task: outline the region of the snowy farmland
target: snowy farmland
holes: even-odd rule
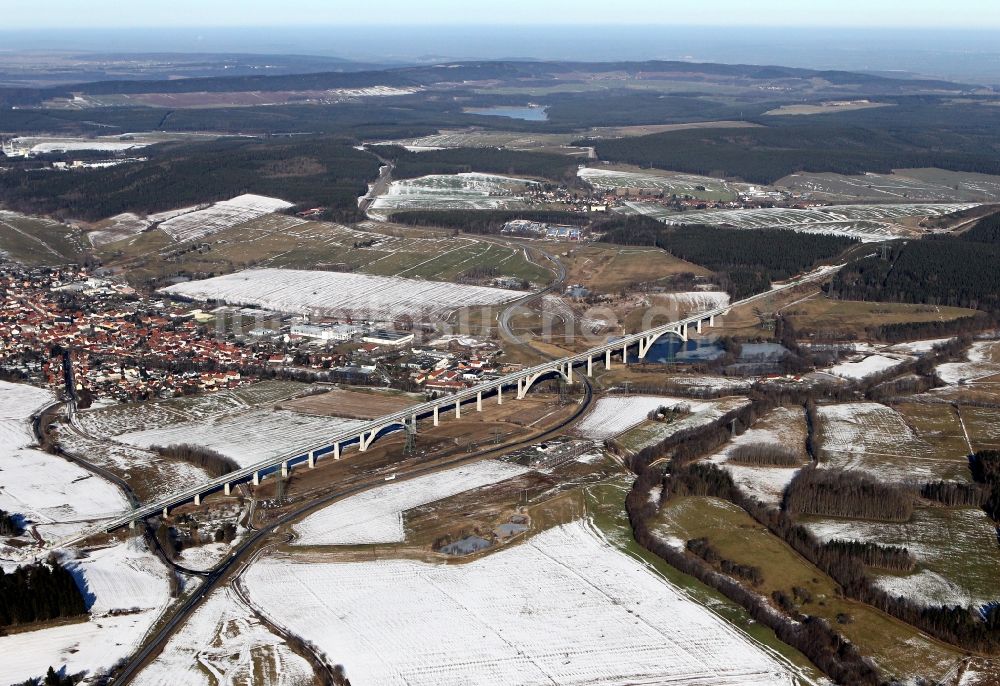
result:
[[[46,137],[17,137],[12,139],[4,145],[4,151],[12,156],[29,154],[33,155],[68,152],[91,151],[115,153],[146,147],[150,143],[139,141],[125,141],[103,137],[99,138]]]
[[[594,167],[581,167],[578,172],[578,177],[596,188],[608,190],[631,189],[645,192],[687,195],[698,197],[729,197],[735,200],[739,189],[747,188],[746,184],[734,184],[722,179],[682,173],[643,171],[627,171]]]
[[[416,478],[377,487],[334,503],[309,516],[293,527],[298,536],[294,545],[349,545],[400,542],[404,540],[403,512],[463,492],[500,482],[520,475],[530,470],[517,465],[489,460],[445,470]]]
[[[637,451],[647,446],[656,444],[686,430],[704,426],[720,419],[728,413],[740,409],[751,402],[745,397],[728,397],[707,401],[695,401],[674,399],[692,409],[691,414],[671,422],[666,422],[645,420],[634,426],[618,437],[617,442],[629,450]]]
[[[720,291],[691,291],[689,292],[678,292],[662,294],[653,296],[655,304],[673,308],[679,312],[688,315],[720,308],[730,305],[730,298],[727,293]]]
[[[151,226],[152,222],[134,213],[123,213],[109,218],[100,223],[98,230],[88,232],[87,237],[91,244],[96,247],[135,236],[144,231]]]
[[[43,676],[50,665],[58,668],[65,665],[67,673],[87,672],[89,678],[110,668],[137,649],[147,633],[171,601],[167,570],[156,556],[149,552],[141,538],[133,538],[116,545],[90,552],[83,558],[64,562],[78,579],[91,614],[88,621],[0,637],[0,683],[12,683]]]
[[[248,466],[263,460],[304,451],[329,439],[331,435],[362,425],[364,421],[330,417],[317,417],[284,410],[273,410],[269,408],[260,408],[241,413],[217,416],[210,419],[174,424],[160,428],[121,434],[115,440],[142,448],[190,443],[216,451],[233,459],[241,466]]]
[[[300,313],[319,312],[332,316],[350,316],[357,320],[392,321],[405,317],[443,318],[452,311],[467,306],[496,305],[521,297],[525,293],[502,289],[352,273],[275,269],[253,269],[200,281],[187,282],[161,289],[162,293],[200,301],[215,300],[235,305],[254,306],[270,310]]]
[[[528,188],[537,184],[533,181],[505,176],[477,173],[462,173],[450,175],[432,175],[411,179],[393,181],[385,194],[378,197],[371,207],[372,215],[384,218],[395,211],[409,210],[474,209],[516,209],[527,206],[521,194]]]
[[[906,547],[917,561],[917,569],[909,574],[880,576],[880,585],[889,590],[911,597],[937,603],[968,605],[980,605],[998,600],[996,578],[996,571],[1000,562],[1000,548],[996,544],[996,530],[988,516],[978,508],[958,509],[932,507],[916,509],[910,522],[895,523],[829,518],[810,517],[803,520],[804,525],[821,540],[837,539],[868,541],[882,545]]]
[[[952,385],[974,382],[987,379],[1000,374],[1000,342],[994,341],[982,341],[973,343],[966,355],[966,361],[939,365],[937,369],[938,376],[946,383]]]
[[[546,531],[525,542],[466,564],[434,565],[404,559],[348,563],[308,563],[270,558],[256,563],[246,572],[246,585],[258,607],[275,622],[317,645],[331,664],[343,664],[348,678],[355,684],[450,686],[462,684],[573,685],[657,684],[770,685],[793,683],[789,668],[634,559],[615,550],[586,523],[578,522]],[[337,589],[330,593],[317,593],[317,589]]]
[[[611,396],[599,398],[594,407],[575,428],[575,432],[582,437],[597,441],[601,441],[618,435],[646,420],[649,413],[661,407],[674,408],[681,406],[687,407],[693,412],[704,410],[709,404],[704,402],[658,396]]]
[[[944,442],[945,436],[938,436],[933,443],[913,428],[914,418],[906,416],[896,409],[877,403],[860,402],[821,406],[817,409],[820,419],[818,444],[822,464],[834,468],[865,470],[881,479],[898,481],[950,479],[969,480],[964,440],[950,447]]]
[[[240,600],[232,588],[224,587],[213,592],[197,611],[169,641],[160,655],[138,675],[134,682],[138,686],[210,686],[214,684],[256,684],[262,686],[294,686],[310,683],[313,678],[311,664],[290,649],[284,641],[269,630]]]
[[[292,203],[269,197],[250,194],[244,194],[230,200],[218,202],[206,208],[185,208],[162,220],[158,227],[176,241],[180,242],[202,238],[209,235],[287,208],[292,207]],[[149,218],[156,221],[160,219],[154,215]]]
[[[851,362],[844,362],[836,365],[826,370],[832,375],[851,380],[863,380],[889,371],[904,364],[914,358],[906,357],[891,357],[884,355],[870,355],[859,361]]]
[[[625,211],[652,217],[669,225],[689,225],[706,224],[727,226],[739,229],[778,228],[805,232],[847,236],[870,242],[921,235],[922,230],[903,225],[900,220],[912,217],[934,217],[974,208],[977,204],[961,203],[930,204],[926,203],[864,205],[842,205],[804,209],[774,208],[692,211],[681,213],[673,212],[659,204],[647,202],[625,202]]]
[[[50,392],[25,385],[0,381],[0,509],[20,515],[36,526],[40,535],[47,539],[56,539],[84,529],[89,521],[113,515],[127,508],[127,500],[115,486],[66,460],[30,447],[33,443],[29,422],[31,413],[53,401]]]
[[[954,172],[937,169],[907,169],[888,174],[867,173],[862,175],[852,176],[829,173],[795,173],[779,180],[773,185],[817,197],[827,197],[833,199],[867,199],[883,201],[915,201],[941,202],[974,201],[991,202],[1000,199],[1000,177],[996,176],[966,172]]]
[[[729,471],[735,482],[748,494],[763,502],[775,505],[780,503],[786,486],[801,467],[759,466],[749,466],[727,462],[730,456],[737,447],[758,444],[765,444],[796,451],[801,455],[803,464],[808,460],[805,450],[806,437],[805,413],[799,408],[780,407],[771,411],[754,425],[734,439],[709,459]]]

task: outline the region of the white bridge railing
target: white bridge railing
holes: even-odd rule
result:
[[[98,533],[110,531],[128,525],[189,500],[199,504],[202,496],[220,489],[229,494],[232,485],[245,482],[258,484],[263,475],[280,470],[285,475],[293,464],[306,463],[313,468],[317,457],[332,453],[337,460],[345,446],[356,443],[362,452],[388,429],[395,427],[405,428],[409,421],[415,425],[417,418],[432,416],[436,427],[442,410],[454,409],[456,417],[460,417],[462,404],[476,400],[477,410],[481,410],[484,395],[495,392],[499,403],[503,403],[503,389],[517,387],[516,399],[522,399],[533,384],[544,375],[554,372],[572,382],[573,367],[586,364],[586,374],[592,377],[595,358],[610,366],[612,353],[620,352],[624,363],[629,347],[638,346],[639,358],[644,358],[655,341],[670,333],[687,341],[689,327],[694,326],[700,332],[706,322],[712,327],[715,317],[727,314],[731,308],[744,305],[828,276],[841,267],[835,266],[821,268],[787,284],[729,305],[702,312],[683,319],[619,338],[578,354],[547,362],[500,377],[457,392],[450,396],[414,405],[367,422],[361,426],[335,434],[322,442],[286,455],[269,458],[226,474],[172,493],[155,502],[120,513],[73,537],[53,543],[52,547],[66,546]]]

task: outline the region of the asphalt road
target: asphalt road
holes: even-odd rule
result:
[[[384,478],[380,477],[351,488],[330,493],[308,503],[255,531],[240,543],[223,562],[204,576],[202,585],[192,593],[138,653],[132,656],[115,676],[111,683],[128,684],[148,662],[160,652],[174,632],[187,621],[203,600],[227,578],[236,566],[249,559],[260,544],[280,527],[338,500],[364,491],[384,483]],[[592,401],[592,389],[588,379],[584,379],[585,393],[583,400],[573,415],[540,435],[519,442],[460,456],[446,462],[413,469],[399,475],[396,479],[404,481],[449,467],[479,460],[540,442],[556,435],[583,415]]]

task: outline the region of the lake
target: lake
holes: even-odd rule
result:
[[[494,106],[496,107],[474,108],[465,108],[465,113],[476,114],[486,116],[496,116],[529,121],[546,121],[548,117],[546,112],[547,108],[539,106]]]

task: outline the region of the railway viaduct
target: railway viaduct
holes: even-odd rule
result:
[[[553,360],[481,383],[448,396],[421,403],[367,422],[360,426],[331,436],[321,444],[290,454],[271,458],[169,494],[159,500],[116,515],[70,539],[53,542],[52,547],[66,546],[96,534],[135,524],[146,517],[168,512],[169,508],[188,502],[199,505],[203,496],[220,491],[229,496],[233,486],[242,483],[260,484],[265,477],[278,473],[286,477],[294,467],[314,468],[319,458],[340,459],[348,446],[365,452],[380,436],[415,425],[419,419],[431,418],[435,427],[447,415],[460,418],[463,411],[482,411],[484,401],[493,400],[498,403],[523,399],[534,384],[543,379],[561,377],[571,384],[576,371],[593,377],[595,361],[610,369],[616,358],[625,364],[631,349],[643,360],[657,340],[668,335],[687,341],[692,330],[702,333],[705,328],[714,326],[716,317],[724,316],[731,309],[828,276],[839,267],[824,267],[787,284],[727,306],[714,309],[637,333],[624,336],[575,355]]]

